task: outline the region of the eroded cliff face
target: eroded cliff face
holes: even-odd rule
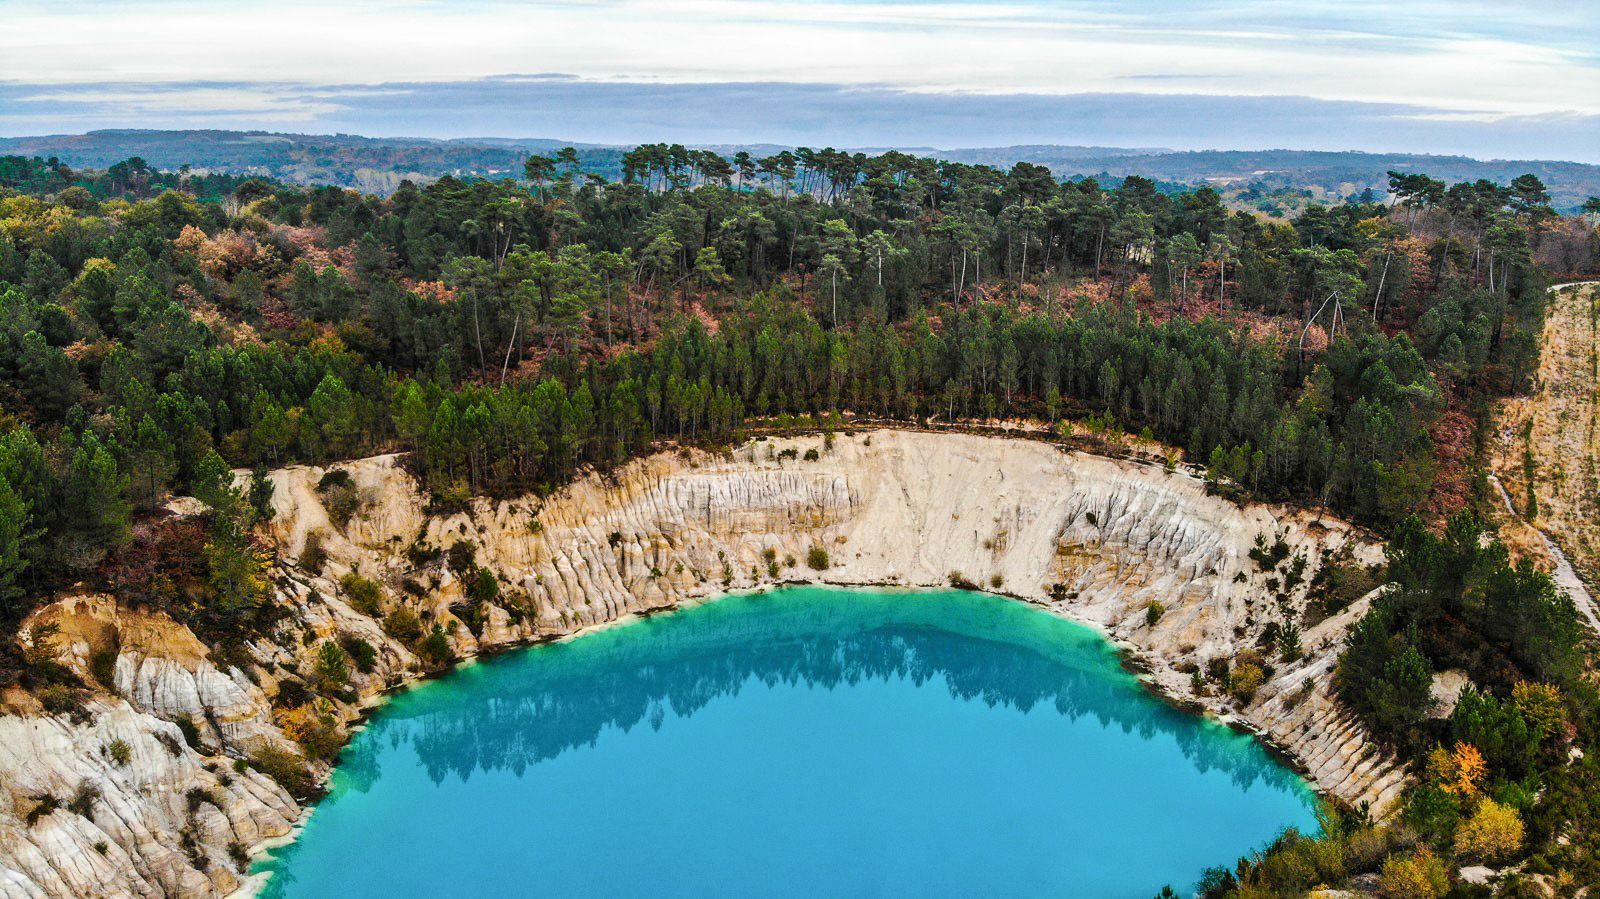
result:
[[[30,623],[56,623],[58,657],[92,680],[97,653],[115,652],[114,683],[78,723],[36,711],[0,716],[0,896],[224,894],[238,885],[236,850],[289,832],[299,809],[279,785],[238,760],[270,747],[297,751],[281,730],[284,684],[311,680],[316,648],[328,638],[359,637],[377,650],[370,672],[353,672],[350,695],[328,707],[343,721],[356,717],[362,704],[425,667],[410,646],[385,634],[381,618],[403,607],[417,612],[426,628],[438,624],[459,657],[513,643],[562,635],[715,593],[786,581],[945,587],[955,580],[1014,595],[1102,629],[1137,656],[1161,689],[1242,721],[1291,753],[1327,793],[1382,806],[1398,792],[1404,776],[1333,703],[1328,693],[1337,646],[1366,601],[1304,630],[1305,658],[1281,664],[1246,706],[1216,695],[1193,696],[1190,671],[1253,647],[1270,622],[1301,621],[1310,574],[1342,547],[1371,562],[1379,552],[1340,522],[1295,509],[1239,505],[1207,494],[1200,480],[1159,467],[1068,453],[1043,442],[887,430],[863,434],[756,441],[725,457],[694,451],[660,453],[607,475],[588,476],[548,499],[480,500],[464,512],[431,516],[416,484],[392,456],[344,464],[362,500],[358,512],[342,527],[331,521],[317,488],[325,469],[297,467],[275,472],[271,536],[280,553],[274,598],[289,612],[275,631],[221,662],[178,622],[121,608],[110,597],[72,597],[45,608]],[[497,601],[472,604],[456,573],[430,555],[464,540],[502,584]],[[338,584],[352,570],[385,586],[375,615],[353,609]],[[87,789],[92,800],[29,817],[41,797],[56,797],[64,806]],[[317,575],[297,565],[311,541],[328,559]],[[1249,555],[1258,546],[1284,549],[1279,565],[1265,565]],[[829,557],[825,570],[807,564],[818,548]],[[118,739],[129,747],[124,762],[108,747]],[[191,748],[174,720],[192,722]],[[1165,608],[1152,625],[1146,610],[1153,601]]]

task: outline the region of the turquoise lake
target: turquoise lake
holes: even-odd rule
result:
[[[354,739],[299,839],[257,868],[273,872],[263,895],[278,897],[1071,895],[1149,897],[1164,885],[1186,889],[1210,866],[1231,863],[1290,826],[1315,831],[1314,795],[1252,738],[1169,707],[1144,690],[1098,633],[1018,602],[976,593],[859,591],[803,587],[729,598],[562,642],[515,651],[394,696]]]

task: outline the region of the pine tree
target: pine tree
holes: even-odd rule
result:
[[[21,578],[28,564],[26,551],[27,543],[34,538],[29,530],[30,516],[27,504],[12,488],[8,480],[0,476],[0,621],[13,621],[25,610],[23,602],[26,592]]]
[[[110,551],[124,544],[130,535],[132,505],[126,497],[128,480],[122,475],[112,454],[92,435],[85,435],[72,455],[62,485],[60,503],[51,523],[51,530],[59,536],[56,542],[60,561],[72,569],[82,571],[93,567]]]

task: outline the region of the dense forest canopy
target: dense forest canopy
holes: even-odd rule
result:
[[[1051,145],[966,148],[898,147],[916,155],[1007,169],[1021,161],[1048,167],[1059,179],[1094,177],[1102,184],[1114,184],[1131,174],[1188,189],[1211,183],[1236,205],[1276,216],[1291,215],[1310,204],[1344,201],[1370,191],[1382,196],[1389,170],[1423,172],[1450,182],[1484,179],[1505,183],[1523,173],[1535,173],[1548,187],[1556,210],[1574,213],[1588,197],[1600,194],[1600,166],[1550,160],[1471,159],[1467,157],[1426,154],[1283,150],[1236,151]],[[108,129],[85,133],[0,138],[0,155],[55,157],[72,166],[102,169],[136,156],[163,170],[192,169],[232,175],[266,177],[301,185],[329,184],[388,196],[407,178],[420,183],[440,176],[498,178],[519,173],[528,154],[553,154],[570,143],[538,138],[378,138],[347,134],[302,134],[259,131]],[[578,144],[574,148],[585,170],[614,181],[621,177],[621,157],[631,146]],[[771,157],[785,147],[767,144],[703,146],[730,158],[740,151],[759,157]]]
[[[79,580],[184,615],[205,636],[231,633],[270,621],[268,563],[251,528],[268,500],[262,468],[399,450],[442,509],[476,496],[554,490],[583,466],[611,467],[668,439],[724,446],[751,428],[834,423],[847,414],[912,422],[1028,417],[1071,427],[1143,433],[1204,466],[1217,491],[1324,506],[1392,535],[1387,571],[1331,566],[1306,576],[1330,615],[1384,580],[1394,584],[1355,628],[1338,670],[1339,695],[1393,751],[1411,754],[1428,775],[1404,806],[1405,832],[1377,829],[1355,811],[1329,820],[1321,839],[1289,834],[1268,854],[1207,875],[1210,891],[1270,895],[1342,878],[1360,851],[1432,874],[1429,851],[1509,810],[1548,864],[1594,876],[1596,766],[1557,767],[1571,746],[1595,746],[1595,700],[1572,602],[1483,533],[1471,512],[1487,497],[1476,463],[1495,398],[1521,388],[1534,370],[1548,274],[1596,268],[1595,219],[1557,217],[1539,178],[1451,183],[1395,171],[1383,200],[1311,206],[1288,222],[1229,208],[1215,189],[1167,190],[1146,179],[1061,181],[1031,162],[1005,170],[907,155],[800,150],[755,157],[656,144],[621,153],[618,179],[595,176],[574,149],[526,158],[521,181],[443,179],[384,197],[235,177],[160,171],[135,158],[92,172],[21,156],[0,158],[0,609],[7,629],[49,594]],[[1433,674],[1463,668],[1478,686],[1447,720],[1426,717]],[[169,528],[163,504],[187,492],[211,507],[200,531]],[[1272,664],[1260,656],[1195,678],[1235,692]],[[1275,629],[1265,650],[1287,660],[1300,653],[1298,624]],[[258,469],[247,490],[231,486],[234,467]]]
[[[1436,430],[1479,413],[1483,399],[1517,386],[1532,370],[1543,280],[1535,258],[1571,224],[1552,214],[1538,178],[1451,185],[1396,173],[1391,202],[1314,207],[1287,225],[1226,209],[1211,189],[1170,194],[1137,177],[1109,190],[1090,180],[1063,183],[1032,163],[1003,170],[890,153],[872,157],[829,150],[728,158],[675,145],[643,145],[622,156],[622,182],[589,176],[573,149],[526,160],[526,182],[446,179],[381,199],[344,190],[155,171],[135,158],[94,173],[12,156],[0,161],[7,192],[0,200],[0,401],[7,417],[0,443],[0,589],[13,616],[54,585],[94,574],[128,537],[132,521],[222,466],[268,466],[403,449],[440,501],[556,487],[580,464],[611,465],[663,438],[725,441],[751,419],[850,412],[898,419],[1087,415],[1176,444],[1241,490],[1328,504],[1347,516],[1382,524],[1439,498]]]

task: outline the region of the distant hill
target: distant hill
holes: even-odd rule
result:
[[[520,176],[525,156],[575,145],[585,170],[607,178],[619,177],[623,146],[576,144],[554,139],[468,138],[447,140],[229,131],[103,130],[85,134],[0,138],[0,154],[55,157],[72,166],[102,168],[132,156],[141,156],[154,167],[171,170],[183,165],[223,173],[271,176],[294,183],[350,186],[387,194],[405,178],[426,180],[446,175],[495,178]],[[1558,210],[1573,212],[1588,196],[1600,196],[1600,166],[1549,160],[1480,160],[1459,156],[1287,150],[1237,151],[1175,151],[1163,148],[1137,148],[1025,145],[989,148],[903,148],[906,152],[963,162],[1008,167],[1020,161],[1046,165],[1060,177],[1137,175],[1174,184],[1210,183],[1224,190],[1235,202],[1258,205],[1270,212],[1293,206],[1296,200],[1334,200],[1385,189],[1388,170],[1423,172],[1447,181],[1487,179],[1503,183],[1531,171],[1549,186]],[[710,147],[728,155],[741,150],[768,156],[784,148],[777,144],[714,145]]]
[[[1253,184],[1263,188],[1319,189],[1333,196],[1350,196],[1370,187],[1381,194],[1387,187],[1387,171],[1421,172],[1449,182],[1483,179],[1504,183],[1527,172],[1539,176],[1551,191],[1557,208],[1573,212],[1588,196],[1600,196],[1600,166],[1571,162],[1543,160],[1478,160],[1467,157],[1420,154],[1383,154],[1349,151],[1306,151],[1288,150],[1232,151],[1109,150],[1103,153],[1083,153],[1084,148],[1026,146],[940,151],[941,158],[1003,166],[1022,160],[1048,166],[1059,176],[1137,175],[1161,181],[1236,187]]]
[[[222,173],[268,176],[292,183],[348,186],[382,194],[391,193],[405,177],[425,182],[443,176],[499,178],[521,177],[525,158],[531,153],[549,153],[572,144],[558,140],[483,138],[444,140],[420,138],[373,138],[354,135],[311,135],[248,131],[195,130],[181,131],[141,130],[101,130],[85,134],[0,138],[0,154],[55,157],[72,167],[104,168],[135,155],[156,169],[173,170],[183,166]],[[609,177],[619,177],[622,148],[578,144],[586,168]]]

